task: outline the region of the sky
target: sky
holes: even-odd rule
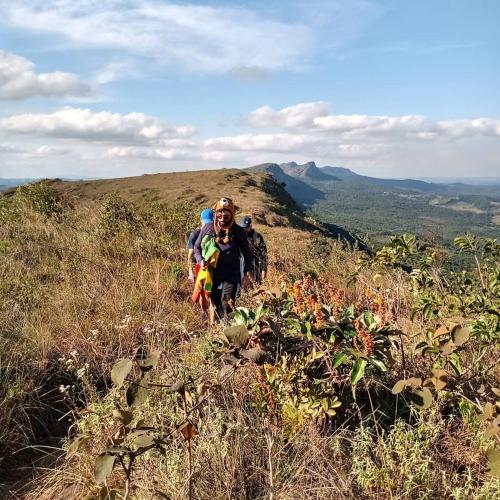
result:
[[[66,0],[0,0],[0,178],[69,177],[83,178],[118,177],[149,173],[229,167],[242,168],[266,162],[315,161],[318,166],[343,166],[362,174],[383,177],[500,177],[500,2],[496,0],[327,0],[268,1]]]

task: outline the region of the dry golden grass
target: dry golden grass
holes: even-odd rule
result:
[[[219,366],[210,362],[215,334],[190,300],[191,287],[186,280],[183,234],[176,233],[167,245],[158,240],[159,227],[145,225],[138,231],[124,230],[110,239],[100,237],[101,208],[107,196],[115,192],[137,204],[138,209],[147,211],[151,200],[169,203],[192,201],[200,209],[221,196],[233,197],[243,213],[254,215],[256,228],[267,238],[271,267],[266,285],[277,288],[285,276],[297,276],[304,271],[320,274],[336,287],[346,288],[349,301],[356,302],[368,287],[386,292],[408,346],[422,337],[422,322],[410,319],[411,296],[405,274],[397,271],[379,277],[363,270],[355,284],[347,284],[358,255],[312,230],[317,228],[303,217],[283,190],[263,175],[230,170],[178,174],[162,174],[115,180],[53,184],[73,206],[62,221],[47,220],[26,208],[21,219],[2,226],[0,240],[11,246],[1,254],[0,276],[4,301],[0,306],[0,363],[1,372],[0,395],[0,439],[7,452],[18,450],[34,441],[40,443],[58,429],[64,438],[87,432],[92,438],[70,461],[63,461],[65,440],[51,442],[57,449],[46,458],[37,453],[32,456],[6,455],[4,462],[4,496],[29,499],[80,499],[97,492],[93,477],[95,457],[105,449],[117,428],[110,415],[116,403],[116,393],[110,392],[109,372],[117,358],[130,356],[139,345],[163,351],[159,372],[170,376],[177,372],[216,378]],[[194,498],[233,499],[442,498],[493,498],[500,493],[500,484],[484,479],[484,461],[477,427],[468,427],[440,417],[438,411],[417,425],[415,420],[388,428],[352,427],[350,422],[326,430],[310,424],[293,436],[282,434],[254,408],[255,367],[247,366],[203,408],[194,445]],[[186,449],[178,438],[169,446],[167,457],[149,451],[138,463],[132,477],[138,499],[161,498],[183,499],[188,497]],[[150,425],[166,425],[179,418],[175,397],[157,390],[141,408],[141,417]],[[58,428],[54,421],[68,410],[73,426]],[[117,469],[109,479],[110,486],[123,484],[123,474]],[[247,293],[239,303],[253,306],[256,298]],[[57,390],[60,385],[76,385],[66,396]],[[395,378],[402,372],[400,358],[393,368]],[[407,368],[418,372],[418,361],[410,360]],[[36,468],[30,468],[32,458],[38,460]],[[20,465],[29,468],[13,474]],[[84,367],[83,377],[75,375]]]

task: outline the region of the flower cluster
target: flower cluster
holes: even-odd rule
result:
[[[344,305],[345,297],[345,290],[343,289],[334,287],[330,282],[323,278],[319,278],[319,284],[321,288],[322,295],[323,295],[327,304],[331,305],[332,309],[333,316],[337,319],[339,312],[340,308]]]
[[[124,329],[128,328],[129,325],[132,318],[132,316],[126,314],[122,320],[120,325],[115,325],[117,329]]]
[[[316,283],[310,276],[305,276],[302,280],[297,280],[291,285],[285,286],[285,289],[293,301],[294,305],[292,310],[298,315],[311,314],[313,317],[313,326],[320,329],[329,318],[328,308],[331,308],[331,315],[336,319],[339,315],[339,311],[344,304],[345,292],[343,289],[336,288],[330,283],[321,277]]]
[[[386,294],[382,291],[375,291],[371,288],[365,288],[362,295],[356,305],[356,309],[360,312],[363,310],[369,310],[374,316],[380,326],[389,324],[393,319],[393,311],[389,309]],[[385,291],[390,293],[390,290]]]
[[[373,335],[365,329],[361,323],[359,318],[354,321],[355,328],[357,336],[354,342],[358,344],[358,348],[362,351],[365,356],[369,356],[373,354],[375,349]]]
[[[69,392],[73,390],[75,386],[71,385],[66,385],[62,384],[60,385],[59,385],[58,389],[61,394],[65,395],[65,396],[69,394]]]
[[[99,329],[92,329],[91,331],[90,329],[90,334],[88,338],[87,336],[87,341],[92,343],[96,341],[97,341],[100,332]]]
[[[68,357],[64,356],[60,357],[58,360],[60,363],[65,365],[67,371],[75,374],[78,379],[84,379],[88,373],[90,367],[89,363],[80,364],[82,360],[80,358],[77,349],[70,352]],[[60,392],[65,393],[68,391],[60,389],[65,386],[60,386],[59,388]]]

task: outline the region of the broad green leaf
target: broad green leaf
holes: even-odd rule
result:
[[[78,436],[77,438],[73,440],[67,450],[66,457],[68,459],[75,455],[79,450],[81,446],[85,444],[90,438],[87,436]]]
[[[452,338],[453,342],[456,346],[460,346],[467,342],[470,336],[470,330],[468,327],[458,326],[452,330]]]
[[[259,347],[252,347],[254,348],[240,350],[240,355],[258,364],[262,363],[265,360],[266,356],[266,352]]]
[[[146,358],[137,360],[140,368],[143,371],[148,371],[156,367],[160,358],[161,352],[162,351],[154,351]]]
[[[450,341],[448,341],[440,348],[441,352],[445,355],[449,355],[455,351],[456,345],[454,342]]]
[[[235,311],[232,318],[235,323],[239,325],[246,325],[248,317],[242,312],[243,311],[238,310],[236,311]]]
[[[445,370],[441,369],[433,369],[431,373],[432,373],[432,377],[429,378],[430,382],[434,385],[437,390],[442,390],[447,385],[448,381],[448,374]]]
[[[133,413],[130,411],[123,410],[119,409],[115,409],[112,414],[114,418],[126,426],[127,425],[133,420]]]
[[[420,409],[426,409],[430,407],[433,401],[432,394],[430,390],[426,387],[421,388],[423,389],[418,389],[414,390],[410,397],[412,404],[416,407]]]
[[[262,303],[255,309],[254,314],[255,312],[255,317],[254,321],[256,322],[259,321],[263,314],[264,309],[264,305]]]
[[[334,356],[332,364],[332,368],[334,369],[341,365],[347,358],[347,356],[345,353],[341,352],[339,353],[338,353]]]
[[[416,388],[421,386],[422,384],[422,379],[419,377],[411,377],[405,381],[408,383],[406,384],[413,388]]]
[[[232,344],[237,347],[245,347],[248,342],[249,338],[249,333],[246,327],[242,325],[233,325],[235,326],[230,326],[226,328],[223,332],[228,341]]]
[[[118,388],[122,386],[125,379],[131,371],[133,365],[131,359],[119,359],[114,365],[111,372],[111,379],[114,385]]]
[[[354,385],[364,376],[365,370],[367,364],[367,360],[363,358],[360,358],[355,361],[353,368],[351,372],[351,383]]]
[[[500,431],[500,416],[497,416],[491,423],[489,427],[486,430],[484,434],[485,438],[489,438],[497,435]]]
[[[135,382],[130,385],[126,392],[126,402],[129,407],[136,407],[146,401],[148,396],[148,391],[147,382],[141,379],[141,384],[135,383]]]
[[[403,379],[398,381],[397,381],[393,387],[391,392],[394,394],[398,394],[402,392],[405,388],[407,384],[407,381]]]
[[[449,357],[448,360],[452,368],[456,374],[456,375],[460,375],[462,374],[462,370],[459,357],[456,353],[452,353]]]
[[[378,370],[382,372],[386,372],[387,370],[387,368],[384,362],[378,359],[372,358],[371,357],[370,361]]]
[[[154,442],[154,436],[150,434],[146,433],[137,436],[131,444],[137,448],[141,448],[151,446]]]
[[[377,324],[375,319],[372,313],[368,311],[365,311],[361,317],[361,321],[364,325],[369,331],[373,331],[377,329]]]
[[[115,456],[107,454],[101,454],[96,458],[95,465],[95,472],[94,474],[96,483],[99,484],[103,482],[112,471],[114,466],[115,460]]]

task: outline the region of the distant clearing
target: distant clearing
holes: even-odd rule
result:
[[[436,198],[431,201],[430,204],[441,207],[463,212],[469,212],[477,214],[485,213],[485,211],[477,207],[470,203],[453,198]]]

